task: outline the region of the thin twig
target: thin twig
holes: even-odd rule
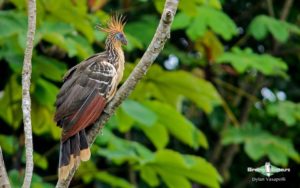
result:
[[[33,162],[33,148],[32,137],[31,114],[31,109],[30,88],[30,84],[32,68],[31,59],[32,59],[33,43],[35,34],[36,26],[36,4],[35,0],[28,0],[28,28],[26,45],[24,61],[23,65],[22,78],[22,103],[23,117],[24,127],[25,139],[26,159],[26,163],[25,176],[22,188],[29,188],[31,184],[34,163]]]
[[[274,9],[273,4],[273,0],[267,0],[267,5],[269,14],[271,17],[275,17]]]
[[[230,179],[228,171],[232,164],[233,160],[235,156],[239,151],[239,145],[235,144],[229,146],[225,153],[225,157],[219,169],[220,169],[220,172],[223,177],[225,182],[226,182]],[[239,119],[240,123],[241,126],[247,122],[249,117],[250,111],[251,110],[254,103],[254,101],[248,100],[247,100],[244,105],[241,111]],[[249,93],[251,95],[255,95],[262,87],[264,76],[261,74],[259,74],[256,81],[258,84],[254,85],[254,86]]]
[[[250,101],[257,102],[260,100],[254,95],[249,94],[248,92],[240,88],[235,86],[220,79],[216,79],[213,81],[219,85],[227,89],[236,93],[240,96],[242,96],[248,98]]]
[[[293,3],[293,0],[286,0],[280,16],[280,20],[284,21],[285,19],[286,21],[288,14],[289,16],[290,9]]]
[[[146,73],[149,68],[157,57],[163,48],[165,43],[170,37],[170,29],[178,6],[179,0],[166,0],[166,1],[163,13],[155,34],[149,46],[140,61],[132,72],[129,77],[126,81],[118,91],[113,99],[107,106],[105,109],[105,113],[102,114],[98,120],[88,132],[88,140],[90,145],[92,144],[100,131],[105,124],[110,118],[118,107],[129,95],[133,90],[137,84],[143,77]],[[61,188],[68,187],[76,170],[78,166],[74,167],[66,180],[58,180],[56,187]]]
[[[2,153],[2,150],[0,146],[0,187],[3,188],[9,188],[11,187],[10,184],[7,174],[4,161]]]

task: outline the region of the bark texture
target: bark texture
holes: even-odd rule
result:
[[[32,68],[31,59],[32,59],[33,43],[35,34],[36,26],[36,0],[28,0],[28,27],[26,45],[24,60],[23,64],[22,77],[22,109],[23,113],[24,133],[25,137],[26,163],[25,176],[22,188],[29,188],[31,184],[34,163],[33,162],[33,145],[32,136],[31,113],[31,107],[30,88],[30,84]]]
[[[4,161],[2,153],[2,150],[0,146],[0,187],[3,188],[9,188],[11,187],[9,181],[6,170]]]

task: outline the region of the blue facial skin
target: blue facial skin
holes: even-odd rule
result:
[[[122,41],[120,42],[124,45],[127,45],[127,41],[124,35],[125,34],[119,33],[118,32],[115,36],[116,39],[120,41]]]

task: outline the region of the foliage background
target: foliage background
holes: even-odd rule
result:
[[[300,109],[299,98],[300,20],[299,1],[259,0],[247,1],[225,0],[181,0],[178,13],[174,21],[171,39],[148,73],[129,98],[121,107],[100,134],[92,148],[92,159],[88,162],[82,163],[72,183],[72,187],[180,187],[262,187],[271,182],[255,183],[251,181],[251,177],[263,177],[256,173],[247,173],[247,167],[259,167],[269,160],[274,166],[291,168],[291,173],[277,173],[274,177],[286,177],[287,182],[275,183],[295,187],[299,186]],[[60,131],[53,121],[55,98],[61,84],[62,76],[68,69],[94,53],[104,50],[105,35],[93,28],[98,23],[104,24],[112,10],[117,10],[127,16],[126,34],[129,42],[125,49],[127,63],[125,77],[129,74],[149,43],[155,31],[164,2],[163,0],[126,0],[122,1],[96,0],[39,0],[37,4],[37,30],[33,57],[32,94],[32,118],[34,141],[34,155],[35,167],[32,187],[54,187],[56,179]],[[24,149],[21,107],[21,71],[27,25],[26,5],[24,0],[0,0],[0,125],[0,144],[3,149],[6,164],[13,187],[20,187],[24,170]],[[284,6],[288,1],[293,3],[291,7]]]

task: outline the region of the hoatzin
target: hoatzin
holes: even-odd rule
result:
[[[90,151],[86,135],[86,128],[94,123],[103,111],[105,106],[113,97],[116,91],[117,87],[123,76],[124,64],[125,60],[122,45],[126,45],[127,41],[123,29],[125,24],[124,19],[121,15],[113,15],[108,22],[107,27],[97,27],[108,35],[105,43],[105,51],[94,55],[83,61],[72,68],[66,73],[63,79],[63,84],[57,97],[56,104],[56,111],[54,119],[62,129],[59,164],[59,179],[66,179],[71,169],[81,161],[87,161],[90,157]]]

